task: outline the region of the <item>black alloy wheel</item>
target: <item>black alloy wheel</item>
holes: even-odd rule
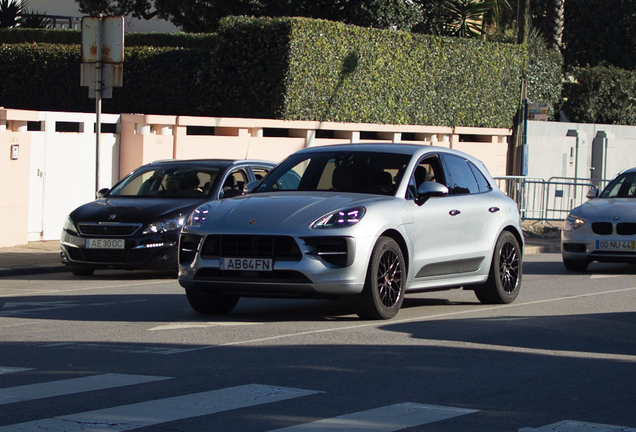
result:
[[[380,237],[373,250],[367,272],[364,288],[356,303],[357,313],[362,319],[389,319],[395,316],[401,307],[404,298],[405,286],[405,263],[400,247],[393,239],[386,237]]]

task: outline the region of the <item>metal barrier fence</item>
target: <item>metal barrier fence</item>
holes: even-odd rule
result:
[[[498,187],[511,198],[517,202],[522,220],[539,221],[563,221],[571,210],[587,201],[587,193],[592,188],[603,188],[609,180],[586,179],[561,177],[553,177],[546,181],[545,179],[520,176],[502,176],[494,178]]]

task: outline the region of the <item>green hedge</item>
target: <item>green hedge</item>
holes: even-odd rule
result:
[[[570,78],[564,87],[564,97],[565,101],[563,109],[572,121],[583,123],[592,123],[626,125],[636,125],[636,72],[623,70],[613,67],[605,67],[599,66],[590,68],[576,68],[570,71]]]
[[[548,49],[542,41],[538,38],[532,38],[529,44],[529,58],[527,80],[527,97],[530,102],[545,103],[548,105],[548,119],[554,119],[556,113],[558,113],[563,102],[562,98],[563,84],[563,58],[556,50]]]
[[[112,99],[104,101],[104,112],[137,112],[163,114],[252,117],[303,120],[462,126],[511,127],[519,102],[521,77],[526,73],[527,51],[522,46],[427,36],[395,31],[361,28],[328,21],[299,18],[262,19],[229,18],[222,20],[219,32],[214,35],[137,35],[156,47],[133,47],[128,33],[125,40],[124,87],[114,89]],[[93,111],[94,102],[87,97],[87,89],[79,87],[79,45],[65,45],[22,43],[3,44],[0,50],[0,105],[17,108],[53,110]],[[198,48],[172,48],[165,45],[183,47],[191,43]],[[0,41],[7,42],[6,34],[0,31]]]
[[[127,47],[174,47],[204,49],[213,49],[217,44],[217,34],[172,33],[153,32],[143,33],[131,32],[124,35],[124,45]],[[0,29],[0,44],[43,43],[49,44],[70,45],[81,44],[81,30],[58,29],[54,30],[44,29],[26,29],[16,28],[14,29]]]
[[[518,105],[520,84],[527,54],[521,46],[480,42],[350,26],[334,22],[301,18],[291,19],[258,19],[228,18],[220,23],[218,58],[224,72],[222,83],[233,82],[226,93],[219,87],[219,99],[230,116],[270,117],[293,120],[468,126],[510,127]]]

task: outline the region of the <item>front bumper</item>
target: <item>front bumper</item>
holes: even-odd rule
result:
[[[636,263],[636,236],[604,235],[598,235],[593,233],[591,229],[587,228],[582,228],[572,231],[567,231],[563,230],[561,236],[561,250],[563,259],[592,262],[592,261],[607,262]]]
[[[269,271],[230,271],[220,269],[220,257],[213,252],[206,252],[206,236],[182,233],[179,256],[179,283],[183,288],[204,292],[252,297],[335,298],[357,295],[362,291],[366,276],[367,265],[375,239],[370,237],[356,238],[342,236],[338,242],[330,242],[335,237],[291,237],[297,246],[297,254],[291,257],[287,255],[281,259],[273,258],[273,269]],[[341,252],[346,248],[346,254],[339,257],[333,253],[336,249]],[[335,248],[334,243],[341,245]],[[249,255],[240,258],[251,258]]]
[[[179,266],[177,262],[178,250],[178,233],[167,233],[162,235],[146,236],[136,236],[125,239],[125,245],[123,249],[92,249],[86,247],[88,237],[74,235],[64,230],[62,233],[60,242],[62,263],[69,267],[105,269],[147,269],[162,270],[175,269]]]

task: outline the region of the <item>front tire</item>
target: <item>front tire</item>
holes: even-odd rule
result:
[[[588,269],[589,262],[585,260],[581,260],[569,259],[563,258],[563,263],[566,269],[571,272],[584,272]]]
[[[222,315],[230,313],[236,306],[241,297],[237,296],[216,294],[210,294],[192,290],[186,288],[186,297],[192,309],[199,313],[207,315]]]
[[[480,302],[484,304],[507,304],[513,302],[518,295],[520,289],[522,278],[522,252],[519,243],[514,235],[507,231],[503,231],[499,237],[495,246],[488,278],[485,283],[475,289],[475,294]]]
[[[404,298],[406,270],[403,255],[399,246],[393,239],[386,237],[380,237],[373,249],[370,260],[363,290],[356,302],[357,315],[363,319],[383,320],[393,318],[400,309]]]

